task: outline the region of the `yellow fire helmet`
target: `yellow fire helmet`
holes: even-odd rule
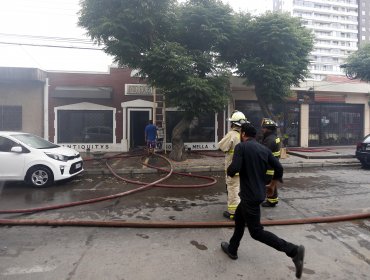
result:
[[[234,124],[238,126],[242,126],[241,125],[247,122],[247,120],[244,114],[241,112],[237,110],[235,110],[232,114],[231,118],[230,118],[227,120]]]
[[[275,122],[271,119],[267,118],[263,118],[262,121],[262,125],[261,123],[262,128],[274,129],[278,127],[277,123]]]

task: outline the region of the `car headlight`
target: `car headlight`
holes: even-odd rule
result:
[[[47,156],[53,159],[60,161],[64,161],[64,162],[68,161],[68,157],[60,154],[46,153],[45,153]]]

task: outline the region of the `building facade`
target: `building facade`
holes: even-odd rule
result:
[[[340,65],[345,63],[345,59],[351,54],[357,50],[359,39],[366,35],[358,35],[363,28],[361,24],[362,20],[359,21],[359,15],[366,14],[367,11],[361,9],[368,9],[369,2],[365,0],[361,1],[368,4],[358,4],[357,0],[273,0],[273,11],[288,12],[293,16],[301,18],[303,25],[312,31],[315,37],[314,48],[310,56],[311,63],[310,68],[311,78],[315,80],[320,80],[324,79],[326,75],[344,75],[343,71],[340,69]],[[364,24],[367,25],[370,23],[364,20]]]
[[[360,0],[358,1],[359,17],[359,37],[358,35],[359,41],[359,46],[370,42],[370,2],[367,0]]]
[[[136,72],[128,68],[112,68],[106,73],[96,73],[44,72],[37,69],[0,69],[0,103],[1,113],[0,118],[1,130],[24,131],[34,133],[62,146],[68,146],[83,152],[125,152],[145,147],[144,129],[149,120],[153,120],[163,133],[163,149],[171,150],[172,130],[180,120],[181,114],[177,108],[168,108],[161,94],[146,84],[144,80],[136,76]],[[285,103],[270,106],[276,117],[285,146],[292,147],[303,147],[353,145],[370,133],[370,84],[354,80],[350,80],[343,76],[328,76],[324,81],[308,81],[301,83],[300,87],[292,88],[293,94]],[[253,87],[245,86],[243,78],[231,77],[231,98],[228,106],[224,111],[195,117],[183,136],[186,150],[216,150],[218,141],[230,130],[230,123],[226,121],[234,109],[242,111],[250,122],[259,128],[263,117]]]
[[[47,130],[45,130],[47,120],[44,113],[47,109],[47,76],[45,72],[35,68],[0,67],[0,130],[8,130],[13,131],[13,130],[29,132],[43,137],[47,137]]]
[[[350,80],[343,76],[328,76],[324,81],[316,81],[312,80],[301,83],[300,87],[290,88],[293,92],[291,97],[283,104],[270,106],[276,118],[285,146],[296,147],[338,146],[347,145],[355,145],[366,135],[370,133],[370,84],[358,81]],[[253,87],[246,87],[243,83],[243,79],[234,77],[232,80],[232,89],[233,103],[235,108],[243,112],[251,123],[258,127],[260,126],[263,116],[261,112],[260,107],[255,96]]]
[[[127,68],[110,68],[108,73],[82,73],[48,72],[49,84],[49,140],[60,145],[72,147],[80,151],[127,151],[134,148],[145,145],[144,130],[149,120],[153,120],[158,126],[162,126],[162,107],[158,109],[158,104],[162,104],[161,97],[156,95],[155,90],[147,85],[144,80],[136,76],[137,71]]]
[[[48,72],[49,84],[49,140],[60,145],[71,147],[80,151],[102,152],[118,151],[125,152],[145,147],[144,130],[149,120],[153,120],[163,135],[162,149],[171,150],[171,144],[172,130],[180,120],[182,114],[175,108],[166,108],[161,94],[146,84],[144,80],[136,76],[137,71],[127,68],[110,68],[109,73],[78,73]],[[211,114],[205,116],[194,118],[189,128],[185,132],[183,136],[186,149],[197,150],[215,150],[217,141],[224,131],[217,130],[217,122],[223,123],[221,114]]]

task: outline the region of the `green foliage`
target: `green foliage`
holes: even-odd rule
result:
[[[122,66],[140,69],[142,75],[151,85],[156,87],[165,94],[167,104],[182,109],[191,117],[207,112],[217,112],[226,105],[229,95],[229,69],[233,69],[250,84],[255,85],[257,98],[263,108],[268,108],[264,104],[280,101],[289,94],[290,85],[296,85],[307,75],[308,55],[313,45],[313,38],[310,32],[302,26],[299,20],[287,14],[269,13],[256,17],[241,13],[233,13],[232,9],[218,0],[189,0],[183,3],[172,0],[82,0],[79,23],[97,43],[104,44],[106,52],[114,56],[116,61]]]
[[[207,52],[211,51],[218,52],[221,45],[230,43],[229,34],[234,30],[234,18],[232,15],[232,10],[229,6],[225,5],[220,1],[208,0],[193,1],[189,1],[185,4],[180,6],[179,13],[178,31],[176,40],[188,49],[203,52]]]
[[[178,107],[184,110],[189,116],[200,115],[206,112],[216,112],[223,109],[227,101],[229,89],[229,72],[220,70],[211,71],[212,67],[207,67],[207,75],[200,74],[198,70],[200,62],[203,63],[202,59],[198,60],[199,55],[191,55],[187,49],[177,43],[165,43],[167,44],[158,45],[151,50],[141,68],[147,72],[142,71],[142,75],[149,73],[148,77],[148,81],[152,84],[160,88],[166,97],[166,102],[168,106]]]
[[[229,44],[228,34],[233,30],[234,22],[231,8],[217,0],[190,0],[180,5],[174,0],[85,0],[81,2],[82,8],[80,12],[79,24],[88,30],[88,34],[97,42],[105,45],[105,51],[115,57],[117,63],[141,70],[142,76],[153,86],[157,87],[165,95],[167,104],[182,109],[190,116],[194,116],[207,112],[216,112],[222,109],[227,103],[229,92],[229,86],[228,77],[230,73],[226,70],[225,63],[219,56],[219,51],[224,44]]]
[[[291,17],[289,14],[273,13],[267,13],[261,16],[253,18],[247,23],[242,16],[240,25],[242,35],[241,46],[244,46],[237,58],[237,66],[239,75],[246,78],[247,82],[256,86],[256,93],[258,98],[264,99],[265,103],[270,103],[279,102],[289,95],[289,90],[291,85],[298,85],[300,80],[303,80],[308,73],[307,68],[309,64],[308,54],[312,50],[313,44],[313,37],[309,30],[302,26],[299,19]]]
[[[220,93],[229,91],[229,78],[228,74],[223,76],[201,78],[197,77],[189,77],[186,81],[182,82],[177,89],[167,92],[166,97],[170,99],[169,105],[178,106],[183,109],[189,117],[193,115],[200,116],[209,112],[215,112],[223,110],[227,100],[227,96]]]
[[[341,67],[345,69],[347,76],[351,78],[355,78],[360,79],[366,81],[370,81],[370,44],[366,44],[347,58],[347,63],[341,66]]]
[[[167,35],[172,32],[172,23],[175,17],[174,8],[175,0],[163,0],[159,1],[153,0],[142,0],[138,1],[128,0],[82,0],[79,21],[79,25],[86,28],[91,38],[97,42],[105,45],[105,51],[115,57],[116,61],[122,65],[127,65],[134,68],[139,67],[142,61],[144,52],[153,46],[154,41],[159,40],[164,40]]]

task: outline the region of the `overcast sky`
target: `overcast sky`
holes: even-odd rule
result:
[[[85,30],[77,26],[79,6],[79,0],[0,0],[0,66],[19,67],[34,67],[46,70],[50,70],[106,72],[109,66],[112,62],[112,57],[107,56],[102,50],[95,50],[98,46],[91,44]],[[271,5],[272,0],[221,0],[227,2],[236,10],[248,11],[252,13],[257,13],[264,10],[267,5]],[[37,46],[18,45],[19,43],[35,45]],[[40,47],[36,45],[48,45],[48,47]],[[67,48],[57,48],[52,46],[62,46]]]

